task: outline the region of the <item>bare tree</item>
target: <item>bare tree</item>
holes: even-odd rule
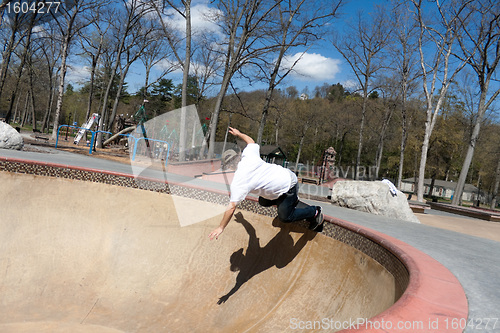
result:
[[[349,25],[349,27],[344,33],[344,37],[340,39],[338,38],[333,41],[334,46],[349,64],[353,71],[361,88],[363,97],[362,110],[359,133],[358,149],[356,163],[356,171],[361,163],[361,157],[363,145],[363,139],[367,107],[367,103],[370,93],[376,88],[372,81],[377,72],[388,64],[384,62],[383,52],[390,41],[391,31],[392,27],[390,26],[383,8],[377,7],[373,15],[369,18],[359,11],[355,26]],[[355,172],[355,180],[358,176],[358,172]]]
[[[199,40],[198,45],[199,51],[194,53],[193,61],[191,68],[198,82],[198,95],[196,99],[198,104],[201,100],[211,89],[217,85],[216,73],[221,69],[222,63],[220,60],[220,54],[210,46],[213,41],[211,37],[207,34],[203,34]]]
[[[67,62],[70,51],[70,46],[78,32],[92,22],[81,19],[82,13],[88,10],[95,10],[99,11],[99,4],[98,0],[75,0],[67,7],[62,3],[59,9],[61,15],[55,19],[58,25],[60,31],[60,35],[62,39],[61,60],[59,75],[59,79],[58,94],[53,125],[52,139],[55,140],[56,138],[59,125],[59,118],[61,113],[64,93],[65,82],[65,78],[67,70]]]
[[[47,102],[47,106],[42,120],[41,129],[42,132],[48,132],[51,113],[53,109],[55,87],[57,76],[56,70],[57,68],[57,64],[60,58],[60,42],[56,37],[55,26],[55,22],[49,22],[43,26],[43,30],[39,32],[40,36],[36,40],[37,46],[40,51],[40,58],[45,59],[44,65],[46,78],[47,82],[46,87],[49,91],[46,95]]]
[[[208,158],[213,158],[218,120],[222,102],[227,91],[231,80],[234,74],[239,71],[253,59],[260,57],[274,49],[277,45],[266,45],[269,35],[269,23],[267,19],[279,3],[278,1],[252,0],[231,0],[218,2],[219,13],[214,18],[216,22],[220,25],[225,35],[225,40],[221,42],[219,51],[224,57],[224,64],[221,84],[219,92],[216,99],[208,131],[210,142],[208,152]]]
[[[148,91],[149,87],[156,83],[163,78],[163,77],[176,68],[176,66],[172,64],[162,67],[164,67],[162,72],[154,81],[150,81],[151,71],[153,67],[159,64],[166,58],[169,56],[166,43],[164,42],[163,37],[161,31],[157,30],[152,33],[144,50],[139,57],[145,68],[145,74],[144,89],[143,93],[145,98],[149,96]]]
[[[160,8],[153,0],[151,4],[156,11],[161,22],[168,41],[173,51],[175,57],[177,61],[183,69],[183,78],[181,94],[181,106],[182,106],[180,123],[179,144],[179,160],[181,161],[185,160],[186,146],[186,118],[185,109],[187,102],[187,94],[190,71],[192,51],[192,37],[193,37],[191,21],[191,0],[179,0],[179,4],[175,3],[175,1],[168,0],[164,0]],[[165,11],[170,8],[171,8],[185,20],[185,33],[184,38],[180,38],[176,37],[164,18]],[[179,44],[181,39],[184,39],[185,52],[183,59],[180,55]]]
[[[474,118],[473,128],[470,139],[468,143],[467,151],[452,201],[453,206],[460,204],[466,179],[474,154],[481,127],[486,111],[497,97],[500,93],[500,88],[498,88],[491,94],[489,90],[491,80],[497,71],[498,65],[500,61],[500,5],[497,1],[485,0],[475,1],[474,11],[471,16],[460,17],[460,24],[456,27],[465,32],[459,35],[458,39],[461,49],[461,53],[456,56],[462,61],[466,62],[474,71],[478,80],[479,92],[479,99],[477,103],[477,112]]]
[[[110,30],[112,21],[115,13],[111,10],[107,10],[107,8],[103,8],[102,10],[88,12],[89,17],[88,20],[93,23],[88,27],[93,30],[89,31],[81,30],[78,35],[79,36],[80,46],[82,50],[82,54],[88,58],[90,63],[90,72],[89,93],[86,112],[84,120],[89,119],[92,107],[95,91],[95,82],[96,72],[102,55],[109,41],[109,37],[108,34]]]
[[[28,80],[30,95],[31,109],[31,113],[30,117],[31,117],[33,131],[37,131],[37,122],[35,108],[36,102],[34,81],[35,81],[36,72],[35,68],[38,67],[37,64],[38,56],[36,55],[37,49],[36,50],[37,43],[31,43],[30,48],[29,54],[27,56],[27,62]]]
[[[11,2],[13,1],[11,0],[2,0],[2,2],[0,4],[0,23],[1,25],[4,13],[5,7],[7,7],[7,5]]]
[[[419,33],[418,46],[422,71],[423,85],[423,89],[426,101],[426,112],[425,131],[422,146],[418,177],[417,192],[417,200],[423,202],[425,170],[426,166],[430,139],[433,130],[440,110],[445,100],[448,89],[455,77],[463,68],[469,59],[466,59],[457,64],[450,64],[450,58],[456,45],[458,36],[462,32],[456,27],[460,26],[460,18],[467,14],[469,4],[474,0],[464,1],[451,1],[445,6],[438,2],[432,2],[435,6],[434,10],[437,15],[437,21],[432,25],[428,24],[424,15],[424,11],[429,9],[424,9],[423,0],[410,0],[414,5],[416,12],[416,19],[419,25]],[[426,57],[427,52],[432,53]],[[426,45],[427,38],[430,42]],[[438,95],[434,96],[437,90]]]
[[[182,108],[181,112],[179,146],[179,161],[185,161],[186,145],[186,114],[185,109],[187,102],[187,93],[189,74],[190,67],[191,61],[191,42],[192,38],[191,23],[191,0],[182,0],[182,4],[184,5],[184,13],[178,11],[184,18],[186,22],[186,32],[185,53],[185,57],[183,65],[183,79],[181,97],[181,102]]]
[[[386,138],[389,127],[390,122],[397,105],[396,101],[399,99],[399,94],[402,92],[393,88],[397,85],[393,85],[391,81],[386,79],[379,85],[381,90],[384,96],[381,101],[383,110],[382,125],[379,131],[379,135],[378,144],[375,157],[375,173],[372,175],[373,179],[378,179],[383,155],[384,147],[384,142]]]
[[[11,93],[9,107],[5,119],[6,123],[9,123],[12,115],[14,104],[23,72],[28,58],[31,47],[33,33],[33,29],[37,22],[37,15],[26,15],[23,20],[25,20],[24,30],[26,28],[26,38],[22,41],[24,41],[24,47],[22,52],[19,56],[20,60],[20,63],[17,69],[17,73],[15,79],[15,83]]]
[[[121,0],[122,4],[121,11],[117,11],[117,17],[123,18],[123,20],[115,19],[113,33],[116,38],[116,46],[113,51],[114,57],[114,62],[111,66],[108,81],[103,96],[102,101],[101,118],[99,128],[102,130],[111,128],[114,121],[114,116],[108,112],[108,103],[110,96],[111,90],[115,81],[115,77],[121,67],[121,62],[123,57],[128,57],[130,62],[134,56],[130,53],[135,44],[133,33],[135,31],[140,31],[140,25],[142,22],[142,18],[153,10],[149,5],[140,0]],[[125,66],[121,71],[123,81],[122,86],[129,67]],[[102,135],[98,135],[97,146],[102,148]],[[115,98],[119,98],[119,92]]]
[[[294,1],[281,1],[277,7],[276,24],[276,33],[271,35],[275,38],[274,43],[279,46],[276,53],[272,53],[273,61],[269,64],[265,61],[262,71],[268,82],[268,86],[265,100],[261,116],[257,139],[257,143],[261,143],[266,122],[274,90],[285,78],[293,69],[293,65],[281,72],[283,60],[289,49],[300,46],[306,47],[315,41],[321,38],[330,20],[334,18],[343,0],[327,2],[312,0],[296,0]]]
[[[154,25],[154,21],[143,19],[138,21],[141,24],[137,24],[130,32],[130,43],[126,45],[122,53],[122,59],[118,61],[120,64],[119,70],[120,78],[118,86],[118,89],[111,112],[107,127],[109,132],[113,127],[117,111],[118,104],[122,93],[125,82],[125,79],[132,64],[137,61],[147,47],[150,41],[150,37],[156,29]]]
[[[7,74],[11,59],[12,55],[19,44],[26,35],[31,32],[26,29],[25,19],[25,15],[18,13],[13,15],[9,21],[8,25],[10,32],[10,36],[7,43],[3,45],[2,59],[0,67],[0,97],[1,97],[7,76]]]
[[[496,171],[495,182],[493,189],[492,197],[492,201],[490,207],[491,209],[495,209],[496,207],[497,197],[499,193],[500,181],[500,157],[498,158],[498,159]],[[500,156],[500,153],[498,155]]]
[[[400,155],[397,182],[397,186],[400,190],[403,175],[404,159],[408,135],[408,130],[409,122],[407,109],[408,107],[408,98],[414,85],[416,80],[420,74],[418,70],[417,35],[417,27],[416,22],[409,17],[408,3],[404,2],[400,5],[394,6],[393,18],[394,26],[394,41],[391,54],[395,60],[393,63],[395,74],[399,82],[401,106],[401,117],[402,121],[401,128],[402,130],[400,148]]]

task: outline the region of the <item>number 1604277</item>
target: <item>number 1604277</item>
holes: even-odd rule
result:
[[[45,1],[33,0],[29,1],[23,0],[9,2],[6,6],[5,11],[9,14],[29,14],[27,13],[36,14],[51,14],[49,13],[57,14],[59,10],[61,3],[60,1]]]

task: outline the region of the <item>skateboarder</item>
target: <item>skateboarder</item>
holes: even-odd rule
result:
[[[296,175],[290,170],[275,164],[266,163],[260,157],[260,147],[252,138],[236,129],[229,127],[229,133],[243,140],[247,145],[240,156],[233,149],[223,153],[223,164],[226,168],[236,170],[233,180],[230,186],[230,202],[227,207],[219,227],[212,231],[209,236],[211,240],[220,236],[230,221],[236,209],[237,204],[244,200],[250,192],[259,194],[259,203],[264,206],[277,205],[278,217],[284,222],[291,222],[305,219],[310,222],[309,229],[319,231],[324,221],[320,206],[310,206],[299,202],[297,194],[298,188]]]

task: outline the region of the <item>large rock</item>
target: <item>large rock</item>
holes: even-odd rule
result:
[[[395,188],[392,183],[379,181],[339,181],[332,186],[332,203],[340,206],[358,210],[397,219],[416,223],[420,223],[412,211],[408,204],[406,196]]]
[[[6,123],[0,120],[0,149],[12,149],[21,150],[24,144],[22,136],[12,127]]]

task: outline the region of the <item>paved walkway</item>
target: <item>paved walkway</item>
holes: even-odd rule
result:
[[[401,240],[429,255],[441,263],[455,275],[463,286],[469,302],[469,318],[478,323],[482,320],[484,322],[489,319],[498,321],[494,330],[491,322],[487,330],[466,329],[466,332],[500,332],[500,242],[423,224],[407,223],[370,214],[346,209],[330,205],[323,205],[326,214],[379,231],[383,233]],[[431,215],[434,224],[439,225],[440,215]]]
[[[406,242],[437,260],[447,268],[458,278],[466,293],[469,303],[469,322],[475,326],[469,326],[464,332],[500,332],[500,224],[469,218],[460,217],[447,213],[432,211],[417,215],[423,224],[414,224],[338,207],[321,202],[326,214],[373,229]],[[138,170],[127,164],[47,148],[43,148],[44,152],[0,150],[0,156],[28,160],[96,169],[137,175]],[[170,174],[157,170],[146,169],[139,172],[143,176],[177,182],[188,182],[194,185],[206,186],[221,190],[228,190],[226,185]],[[328,189],[310,185],[302,185],[302,191],[315,195],[328,195]]]

